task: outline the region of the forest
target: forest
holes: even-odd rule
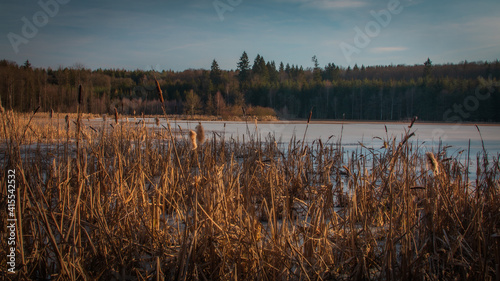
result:
[[[286,120],[307,118],[312,108],[313,119],[360,120],[385,120],[392,121],[407,120],[415,116],[426,121],[469,122],[499,122],[500,86],[500,62],[461,62],[457,64],[433,64],[429,58],[421,64],[413,65],[362,66],[344,67],[329,62],[322,68],[316,56],[311,57],[311,66],[306,67],[268,60],[258,54],[252,63],[244,51],[234,70],[222,70],[214,58],[210,69],[189,69],[182,71],[159,71],[112,69],[88,69],[81,64],[55,69],[33,68],[28,59],[23,65],[0,59],[0,96],[3,107],[20,112],[32,111],[39,106],[41,111],[76,112],[79,85],[83,86],[83,105],[80,110],[87,113],[100,114],[113,113],[115,108],[122,114],[162,114],[162,108],[155,85],[155,79],[159,82],[165,101],[164,105],[167,114],[209,115],[225,118],[247,114],[256,116],[273,115]]]

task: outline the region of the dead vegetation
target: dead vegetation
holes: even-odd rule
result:
[[[1,208],[6,209],[6,170],[16,168],[18,221],[17,273],[2,276],[8,280],[29,279],[46,280],[326,280],[494,280],[498,280],[500,209],[498,156],[493,161],[484,154],[477,155],[478,163],[474,181],[469,180],[468,167],[460,157],[449,157],[445,148],[431,153],[411,142],[411,127],[398,138],[386,136],[382,149],[361,148],[347,153],[342,147],[341,137],[307,143],[294,139],[287,143],[279,143],[271,136],[261,139],[251,134],[243,143],[205,132],[202,127],[175,135],[170,125],[162,126],[137,121],[103,120],[100,126],[83,125],[82,118],[68,117],[68,122],[46,119],[33,119],[5,110],[1,115]],[[0,248],[6,249],[6,213],[1,211],[2,235]],[[0,270],[6,272],[6,255],[0,255]]]

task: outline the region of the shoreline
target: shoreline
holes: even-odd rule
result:
[[[247,116],[246,118],[238,116],[234,116],[229,118],[224,118],[215,116],[199,115],[192,116],[182,115],[167,115],[166,117],[163,115],[144,115],[145,118],[153,119],[157,117],[161,119],[167,118],[173,120],[191,122],[255,122],[256,118],[258,123],[263,124],[279,123],[292,124],[306,124],[308,119],[282,119],[272,116],[263,116],[259,117],[255,116]],[[327,119],[311,119],[309,124],[392,124],[410,124],[412,120],[403,120],[399,121],[393,120],[349,120]],[[440,121],[417,121],[413,125],[448,125],[471,126],[479,125],[484,126],[500,126],[500,122],[476,122],[468,121],[459,123],[455,123]],[[78,113],[54,113],[54,119],[63,119],[67,115],[71,118],[76,118]],[[82,119],[102,119],[103,115],[84,113],[82,115]],[[46,112],[39,112],[33,116],[36,119],[50,119],[50,113]],[[119,119],[134,118],[139,119],[143,118],[143,115],[119,115]],[[16,114],[31,116],[32,113],[20,113],[16,112]],[[106,114],[106,117],[110,119],[115,117],[111,114]]]

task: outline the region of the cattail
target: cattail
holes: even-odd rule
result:
[[[203,127],[200,121],[199,123],[196,127],[196,135],[197,140],[200,145],[204,143],[205,139],[205,132]]]
[[[118,124],[118,113],[116,108],[114,108],[115,123],[116,124]]]
[[[82,91],[82,86],[80,83],[78,93],[78,103],[80,106],[83,102]]]
[[[51,173],[52,173],[51,177],[55,178],[57,175],[57,167],[55,157],[52,162],[51,169]]]
[[[66,129],[69,130],[70,123],[69,122],[69,117],[67,114],[65,117],[66,127]]]
[[[312,108],[309,114],[307,124],[309,124],[312,117]]]
[[[434,174],[437,175],[439,174],[439,167],[438,162],[435,157],[433,153],[431,152],[427,152],[426,155],[431,166]]]
[[[192,146],[193,147],[192,150],[196,150],[197,148],[197,136],[196,132],[195,132],[192,130],[190,130],[190,133],[189,133]]]
[[[1,114],[5,113],[5,110],[1,103],[1,98],[0,101],[0,112]]]
[[[51,107],[50,114],[50,119],[54,118],[53,117],[54,111]]]
[[[411,128],[418,119],[418,116],[414,116],[411,121],[411,124],[407,127],[410,128]]]
[[[163,105],[164,101],[164,100],[161,88],[159,83],[155,77],[154,80],[155,78],[155,82],[158,93],[160,101]]]
[[[157,117],[155,117],[155,122],[157,127],[158,126],[159,128],[160,124],[160,119]]]

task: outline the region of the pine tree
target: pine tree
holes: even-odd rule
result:
[[[210,79],[215,88],[217,89],[222,82],[222,73],[220,69],[216,60],[214,59],[211,66],[210,77]]]
[[[239,72],[238,76],[240,84],[240,88],[244,90],[248,88],[249,84],[250,76],[250,70],[249,59],[247,53],[244,51],[237,65]]]
[[[423,77],[425,78],[429,78],[431,76],[432,68],[432,62],[429,57],[424,64],[424,68]]]
[[[319,64],[316,56],[315,54],[312,58],[312,62],[314,63],[313,75],[315,83],[316,82],[320,82],[321,80],[321,70],[319,66]]]

